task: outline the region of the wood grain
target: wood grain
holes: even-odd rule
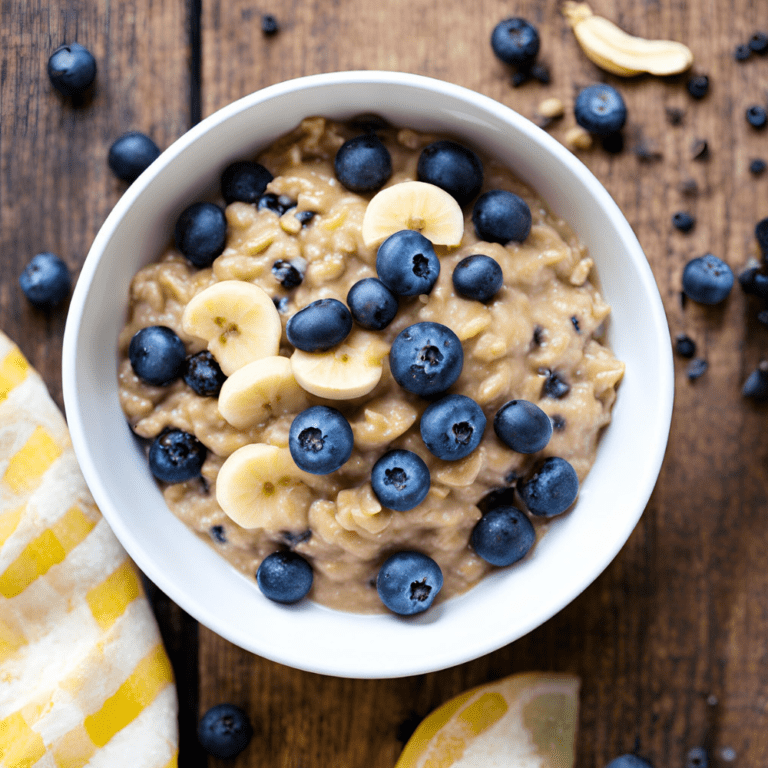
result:
[[[694,71],[710,75],[711,93],[701,102],[688,96],[684,77],[622,80],[598,71],[581,53],[554,0],[508,2],[443,0],[286,0],[278,6],[255,5],[245,0],[147,0],[43,3],[10,1],[2,5],[0,92],[0,245],[5,264],[0,285],[0,323],[39,368],[61,405],[60,367],[64,312],[42,314],[28,307],[15,282],[25,262],[40,249],[57,251],[77,273],[98,227],[125,188],[108,173],[105,160],[110,141],[129,127],[146,131],[164,147],[197,119],[260,87],[305,74],[354,69],[402,70],[437,77],[480,91],[532,118],[541,99],[556,95],[566,104],[566,115],[547,129],[561,142],[574,122],[572,107],[578,88],[601,79],[620,88],[630,109],[623,152],[613,155],[598,147],[577,154],[611,192],[639,237],[660,288],[672,334],[689,333],[709,367],[700,380],[688,381],[685,359],[677,358],[675,413],[664,467],[644,516],[615,561],[580,597],[535,632],[487,656],[442,672],[396,680],[352,681],[299,672],[246,653],[193,622],[161,595],[152,592],[167,643],[174,657],[182,703],[181,768],[221,764],[204,756],[193,735],[195,718],[215,702],[232,701],[245,707],[254,722],[254,740],[233,765],[251,768],[391,768],[415,723],[439,704],[467,687],[517,671],[543,669],[577,672],[583,680],[578,767],[601,768],[618,754],[635,750],[658,766],[685,766],[688,749],[706,746],[713,767],[768,765],[768,669],[765,639],[768,635],[768,443],[765,439],[766,408],[741,398],[741,383],[767,353],[768,329],[755,320],[761,306],[736,288],[723,307],[707,308],[680,301],[680,272],[689,258],[711,251],[739,270],[758,251],[753,232],[756,221],[768,214],[768,173],[756,178],[747,170],[751,158],[768,156],[768,132],[754,130],[743,117],[747,105],[766,102],[768,56],[736,63],[732,49],[766,24],[765,5],[751,0],[688,0],[676,3],[594,0],[593,7],[637,35],[683,39],[695,51]],[[522,15],[537,24],[552,83],[511,87],[510,73],[490,52],[492,26],[509,15]],[[75,105],[51,92],[44,70],[48,54],[58,43],[75,38],[93,50],[100,65],[94,98]],[[673,230],[670,218],[675,210],[689,210],[698,220],[688,235]],[[281,31],[269,39],[260,32],[261,14],[275,14]],[[707,159],[694,159],[692,145],[703,138],[710,145]],[[668,122],[669,107],[683,112],[679,126]]]

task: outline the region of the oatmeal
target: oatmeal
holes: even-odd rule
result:
[[[593,463],[601,430],[607,425],[624,367],[602,340],[610,309],[599,293],[592,261],[569,227],[507,169],[482,157],[482,190],[512,192],[530,208],[530,227],[521,242],[489,242],[478,239],[471,202],[462,206],[463,234],[457,246],[433,244],[438,263],[429,292],[400,293],[382,329],[333,321],[334,346],[304,351],[297,346],[323,336],[311,314],[304,324],[296,314],[322,300],[345,303],[352,286],[377,275],[378,248],[363,237],[364,220],[373,192],[353,192],[338,181],[334,160],[341,146],[364,132],[360,126],[310,118],[257,157],[273,178],[257,200],[226,205],[226,245],[210,266],[197,266],[174,247],[137,273],[131,285],[128,320],[120,336],[120,393],[122,406],[135,433],[146,440],[180,432],[196,437],[206,449],[199,477],[163,485],[168,507],[241,572],[253,578],[262,561],[277,550],[296,553],[310,564],[313,576],[310,598],[334,608],[362,612],[383,611],[375,581],[383,562],[396,552],[415,551],[435,560],[443,577],[440,600],[467,591],[493,567],[470,546],[470,535],[485,511],[501,502],[531,513],[515,488],[541,469],[543,459],[558,457],[583,481]],[[417,324],[419,329],[447,328],[463,356],[454,382],[436,394],[420,394],[403,386],[389,354],[393,344]],[[318,406],[334,409],[352,429],[348,456],[338,468],[321,474],[298,467],[290,454],[291,428],[297,415]],[[152,385],[136,374],[128,348],[138,330],[164,325],[179,336],[198,379],[212,365],[213,390],[190,385],[182,376]],[[475,404],[468,421],[479,440],[465,456],[441,458],[425,446],[420,417],[445,392]],[[422,501],[400,512],[384,503],[371,474],[379,461],[393,450],[414,453],[429,470]],[[531,402],[548,416],[552,433],[544,449],[521,453],[496,436],[495,415],[511,400]],[[384,189],[415,180],[421,151],[441,137],[376,124],[375,131],[392,160]],[[474,284],[466,263],[454,274],[459,263],[479,253],[499,265],[504,283],[489,296],[467,297]],[[218,331],[199,330],[197,305],[220,289],[232,318],[209,311]],[[250,328],[262,328],[261,348],[248,363],[231,341],[234,334]],[[254,315],[234,315],[249,304],[253,285],[270,301]],[[248,471],[260,478],[253,488],[246,487],[233,465],[247,461]],[[526,514],[541,537],[548,518]],[[243,513],[225,513],[217,498]],[[226,377],[220,400],[211,395]]]

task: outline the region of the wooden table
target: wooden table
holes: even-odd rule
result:
[[[468,687],[518,671],[534,669],[574,671],[583,678],[578,766],[602,768],[613,756],[636,749],[659,766],[684,766],[691,747],[707,747],[710,766],[768,766],[768,446],[765,408],[741,397],[741,384],[766,353],[768,329],[755,319],[760,306],[736,287],[724,306],[711,309],[680,301],[681,270],[689,258],[711,251],[738,269],[758,254],[753,225],[768,212],[768,173],[756,178],[748,169],[751,158],[768,157],[768,132],[752,129],[744,119],[747,106],[767,100],[768,56],[736,62],[732,50],[768,21],[764,4],[751,0],[689,0],[672,3],[595,0],[594,8],[638,35],[683,39],[695,53],[694,71],[710,75],[710,94],[697,102],[686,93],[685,78],[623,80],[602,73],[582,55],[554,0],[512,3],[489,0],[299,0],[267,6],[241,0],[10,1],[2,4],[0,91],[0,250],[4,265],[0,282],[0,326],[18,342],[62,405],[60,366],[65,310],[46,314],[29,307],[16,280],[31,255],[49,249],[64,258],[77,275],[96,232],[125,188],[105,164],[110,142],[127,129],[143,130],[164,148],[201,118],[246,93],[295,76],[348,69],[393,69],[434,76],[480,91],[532,118],[541,99],[555,95],[566,104],[566,116],[548,128],[560,140],[574,123],[572,105],[578,88],[601,79],[620,87],[630,110],[624,151],[614,155],[599,147],[578,154],[614,196],[640,238],[660,287],[673,337],[683,331],[693,338],[709,369],[695,382],[686,377],[687,361],[676,357],[676,404],[667,456],[652,499],[630,540],[606,571],[576,600],[535,632],[485,657],[438,673],[396,680],[344,680],[296,671],[241,651],[194,621],[159,592],[153,598],[179,683],[182,768],[212,765],[195,740],[199,714],[219,701],[234,701],[250,712],[255,737],[235,766],[302,768],[391,768],[415,723],[447,698]],[[512,88],[509,71],[494,58],[488,41],[494,24],[510,15],[523,15],[538,25],[551,81]],[[46,77],[46,59],[57,45],[76,40],[91,49],[99,63],[94,97],[79,103],[57,96]],[[671,214],[688,209],[698,220],[688,235],[672,229]],[[269,39],[261,33],[261,14],[275,13],[281,30]],[[695,158],[695,141],[708,141],[708,157]],[[669,109],[682,111],[680,124],[671,125]]]

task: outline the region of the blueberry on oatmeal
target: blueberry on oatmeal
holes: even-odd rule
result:
[[[228,165],[221,174],[221,192],[227,204],[237,201],[253,204],[257,204],[273,177],[270,171],[261,164],[251,161],[237,161]]]
[[[579,486],[578,476],[570,463],[559,457],[551,457],[538,464],[532,473],[519,484],[518,489],[521,497],[532,514],[545,517],[555,516],[563,513],[574,503],[578,494]]]
[[[389,151],[380,139],[373,132],[347,140],[339,149],[334,160],[334,167],[336,175],[341,184],[351,191],[359,193],[367,193],[379,190],[392,175],[392,161]]]
[[[288,340],[293,346],[307,352],[315,352],[328,350],[344,341],[351,331],[353,322],[349,309],[341,302],[336,299],[319,299],[309,304],[291,317],[288,321],[285,329]]]
[[[394,319],[398,310],[398,303],[397,296],[382,282],[378,278],[369,277],[356,282],[350,289],[347,295],[347,304],[354,320],[362,327],[368,330],[380,331],[387,327]]]
[[[289,433],[289,450],[294,461],[299,468],[307,472],[318,475],[328,474],[335,471],[345,464],[350,457],[353,446],[353,433],[348,421],[341,412],[334,408],[318,405],[304,410],[293,419]]]
[[[197,202],[186,208],[177,219],[174,231],[175,244],[179,251],[193,264],[198,267],[208,267],[223,251],[226,243],[227,223],[224,211],[217,205],[207,202]]]
[[[156,478],[169,484],[185,482],[199,476],[207,454],[207,449],[195,436],[179,429],[168,429],[155,438],[150,446],[148,456],[150,469]]]
[[[421,553],[413,551],[402,551],[391,555],[381,566],[376,581],[376,587],[381,600],[387,608],[399,615],[413,615],[423,612],[431,606],[443,586],[443,574],[438,564],[431,558]]]
[[[484,514],[474,527],[471,535],[470,542],[477,555],[492,565],[502,567],[508,566],[522,559],[532,549],[536,536],[532,523],[524,513],[512,506],[498,506]]]
[[[480,443],[486,426],[486,418],[481,407],[474,400],[464,395],[452,394],[445,396],[429,405],[422,415],[420,423],[420,432],[424,443],[431,453],[438,458],[449,461],[459,460],[471,454]]]
[[[505,445],[518,453],[531,454],[543,450],[549,442],[553,431],[553,426],[549,416],[540,408],[532,402],[520,399],[516,399],[507,402],[496,413],[493,424],[496,434]]]
[[[532,224],[532,216],[528,204],[519,196],[507,190],[495,189],[483,193],[476,202],[473,209],[472,219],[478,238],[487,242],[494,242],[504,245],[512,241],[523,242],[529,234]]]
[[[377,248],[376,267],[378,278],[395,294],[402,296],[412,296],[430,293],[439,275],[440,263],[431,242],[419,232],[405,229],[392,234]]]
[[[452,282],[457,293],[465,298],[482,302],[488,302],[496,295],[503,285],[503,272],[497,261],[491,257],[481,254],[473,254],[461,260],[456,266],[452,274]]]
[[[371,471],[371,484],[373,492],[383,507],[397,511],[406,511],[412,509],[422,502],[428,493],[431,483],[430,472],[425,462],[415,453],[401,449],[394,449],[384,454],[374,465]]]
[[[483,181],[483,166],[477,155],[467,147],[454,141],[440,140],[427,145],[421,152],[417,166],[417,176],[418,180],[438,186],[453,196],[462,207],[472,201],[480,192]]]
[[[214,357],[209,351],[205,350],[187,358],[182,368],[182,375],[185,382],[195,393],[203,397],[218,397],[222,386],[227,378]]]
[[[181,375],[186,356],[186,350],[183,342],[173,330],[165,326],[149,326],[136,332],[130,340],[128,355],[134,373],[143,381],[154,386],[166,386]]]
[[[276,602],[287,604],[295,603],[304,598],[310,591],[313,581],[313,572],[309,563],[300,555],[292,551],[276,551],[264,558],[258,568],[256,578],[259,587],[264,595],[269,599]]]
[[[464,355],[461,341],[451,329],[441,324],[432,322],[420,322],[405,328],[394,340],[390,349],[390,370],[395,381],[404,389],[417,395],[428,396],[444,392],[457,380],[463,367]]]

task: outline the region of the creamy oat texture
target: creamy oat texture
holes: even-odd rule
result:
[[[307,404],[326,403],[344,412],[352,427],[356,444],[350,459],[339,471],[274,489],[284,495],[284,519],[272,529],[243,529],[230,520],[216,503],[215,482],[224,458],[247,443],[267,443],[287,449],[289,428],[295,413],[266,413],[262,424],[240,432],[220,416],[216,399],[197,396],[181,379],[166,387],[149,386],[137,379],[126,356],[130,339],[139,328],[157,324],[169,326],[185,341],[189,355],[204,349],[206,342],[183,333],[180,316],[191,298],[216,280],[252,281],[277,299],[286,298],[281,308],[282,326],[292,314],[316,299],[334,297],[344,301],[352,284],[375,273],[376,248],[366,248],[359,231],[369,197],[348,192],[334,177],[333,158],[341,144],[362,130],[316,117],[307,120],[256,158],[275,175],[267,190],[296,200],[299,205],[281,216],[238,201],[227,206],[228,246],[211,268],[197,269],[171,247],[159,261],[140,270],[131,285],[128,321],[119,338],[121,404],[136,435],[152,439],[169,425],[193,433],[210,449],[200,479],[164,487],[168,507],[243,573],[253,577],[263,557],[288,545],[310,561],[315,575],[310,598],[326,605],[353,612],[383,611],[374,584],[381,561],[397,550],[416,549],[436,559],[446,579],[439,600],[466,591],[492,568],[475,554],[467,541],[481,513],[478,503],[492,490],[509,487],[545,456],[560,456],[571,463],[582,481],[592,465],[601,430],[607,425],[624,367],[601,340],[610,309],[598,292],[592,261],[567,224],[551,213],[539,198],[508,171],[484,157],[484,189],[503,188],[522,196],[531,208],[534,224],[525,242],[503,245],[478,242],[471,220],[471,204],[465,209],[465,236],[459,248],[435,247],[442,265],[439,278],[430,295],[401,299],[397,318],[382,332],[353,329],[351,338],[384,357],[392,340],[403,328],[422,320],[448,325],[462,340],[465,356],[462,374],[450,391],[470,396],[482,406],[489,421],[479,448],[467,458],[451,463],[434,458],[422,443],[418,426],[426,401],[399,388],[385,364],[381,381],[369,395],[352,401],[323,401],[307,394]],[[398,512],[382,509],[370,487],[370,469],[389,448],[407,448],[422,457],[430,468],[432,484],[426,500],[412,511]],[[495,412],[510,399],[529,399],[552,417],[554,433],[546,449],[532,457],[515,453],[498,440],[492,427]],[[459,260],[477,252],[493,257],[503,268],[504,287],[488,305],[462,298],[454,292],[451,275]],[[388,184],[415,179],[420,149],[438,137],[389,127],[378,132],[392,155],[394,172]],[[303,283],[286,291],[270,270],[279,259],[306,261]],[[294,213],[309,210],[316,214],[304,227]],[[283,332],[280,354],[290,356],[293,351]],[[547,522],[533,518],[540,536]]]

